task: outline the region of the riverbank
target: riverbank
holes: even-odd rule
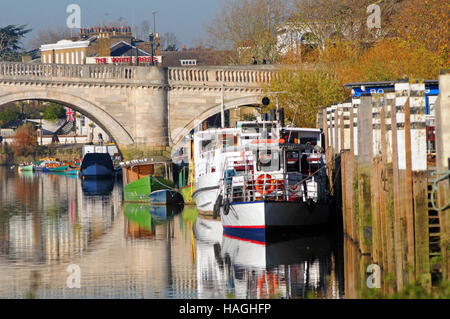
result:
[[[33,154],[26,156],[15,156],[13,150],[9,144],[3,143],[0,147],[0,166],[17,165],[21,163],[37,161],[41,158],[48,157],[52,157],[57,158],[62,161],[69,161],[83,157],[82,156],[82,148],[83,144],[63,145],[58,145],[38,146]]]

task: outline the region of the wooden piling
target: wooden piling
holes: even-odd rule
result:
[[[414,244],[414,218],[413,195],[412,174],[411,135],[411,126],[410,117],[411,119],[409,97],[404,105],[405,115],[404,125],[405,143],[405,174],[403,203],[405,211],[405,220],[407,244],[407,253],[408,277],[410,282],[414,282],[415,278],[414,267],[415,267]]]
[[[360,251],[356,253],[346,248],[345,253],[352,263],[351,267],[346,269],[346,275],[351,276],[351,284],[346,284],[346,293],[354,294],[356,289],[365,287],[366,269],[368,262],[380,265],[383,275],[383,293],[392,293],[401,289],[408,283],[418,282],[427,289],[434,285],[436,276],[432,276],[432,270],[436,271],[436,263],[442,263],[444,278],[449,279],[449,215],[442,213],[450,208],[439,212],[439,224],[437,224],[437,212],[430,208],[431,183],[435,177],[429,177],[434,167],[428,167],[427,158],[427,149],[426,126],[431,117],[425,117],[425,84],[400,81],[394,84],[395,90],[384,91],[382,96],[372,93],[353,98],[351,105],[347,103],[331,106],[327,114],[328,147],[332,150],[331,157],[336,163],[334,175],[340,170],[338,190],[342,202],[345,237]],[[450,89],[450,72],[446,77],[447,92],[445,98],[441,94],[436,104],[436,141],[438,170],[445,171],[449,170],[450,147],[446,148],[445,140],[450,140],[450,120],[442,122],[442,119],[450,119],[449,93]],[[450,197],[448,180],[440,183],[434,204],[445,208]],[[435,240],[440,240],[441,253]],[[395,280],[391,286],[387,276]],[[441,108],[440,103],[444,100],[445,108]]]
[[[436,118],[436,167],[438,172],[445,172],[450,170],[450,165],[449,161],[450,157],[450,77],[450,71],[446,70],[441,72],[439,79],[439,86],[440,92],[438,100],[435,106]],[[440,181],[437,185],[437,191],[435,195],[435,205],[440,211],[438,212],[440,229],[441,234],[440,239],[443,279],[450,280],[450,206],[448,206],[450,197],[450,179]]]
[[[371,96],[361,96],[361,103],[358,112],[358,166],[357,170],[358,190],[359,239],[360,249],[363,254],[370,254],[372,251],[372,238],[373,234],[372,219],[371,179],[372,169],[371,165],[372,149],[372,123],[371,100]]]

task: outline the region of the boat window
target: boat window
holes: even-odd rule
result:
[[[245,133],[259,133],[262,128],[262,124],[242,124],[242,132]]]
[[[284,134],[284,138],[287,144],[288,143],[293,143],[298,144],[298,133],[296,132],[289,131],[285,131]]]
[[[227,147],[235,145],[235,137],[237,142],[237,136],[235,136],[231,134],[221,134],[223,135],[219,135],[219,146],[220,144],[222,148],[227,148]]]
[[[208,151],[212,149],[212,141],[210,140],[202,140],[201,145],[201,151],[204,152]]]
[[[299,172],[300,170],[300,159],[299,152],[297,151],[287,151],[286,154],[286,162],[287,172]]]
[[[307,144],[308,142],[313,146],[317,145],[317,138],[315,137],[301,137],[300,140],[300,144]]]
[[[258,171],[276,171],[280,169],[279,152],[275,150],[258,150],[258,158],[257,165]]]

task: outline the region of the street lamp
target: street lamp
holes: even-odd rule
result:
[[[136,65],[139,66],[139,61],[138,59],[139,55],[138,50],[138,46],[140,42],[144,42],[141,40],[136,39],[138,38],[132,37],[131,41],[133,46],[135,46],[136,50]]]
[[[154,66],[154,34],[152,33],[150,33],[149,38],[150,45],[151,51],[151,60],[150,62],[151,66]]]
[[[40,114],[40,123],[39,127],[40,139],[40,143],[41,147],[43,145],[42,138],[43,133],[42,132],[42,122],[43,112],[38,113]]]

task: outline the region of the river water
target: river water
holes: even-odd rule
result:
[[[61,174],[23,173],[0,166],[0,298],[230,298],[344,298],[345,292],[342,235],[329,229],[320,233],[284,236],[266,245],[223,236],[220,222],[199,214],[194,207],[172,208],[150,207],[149,205],[123,203],[122,182],[118,180],[98,182],[83,181],[78,178]]]

